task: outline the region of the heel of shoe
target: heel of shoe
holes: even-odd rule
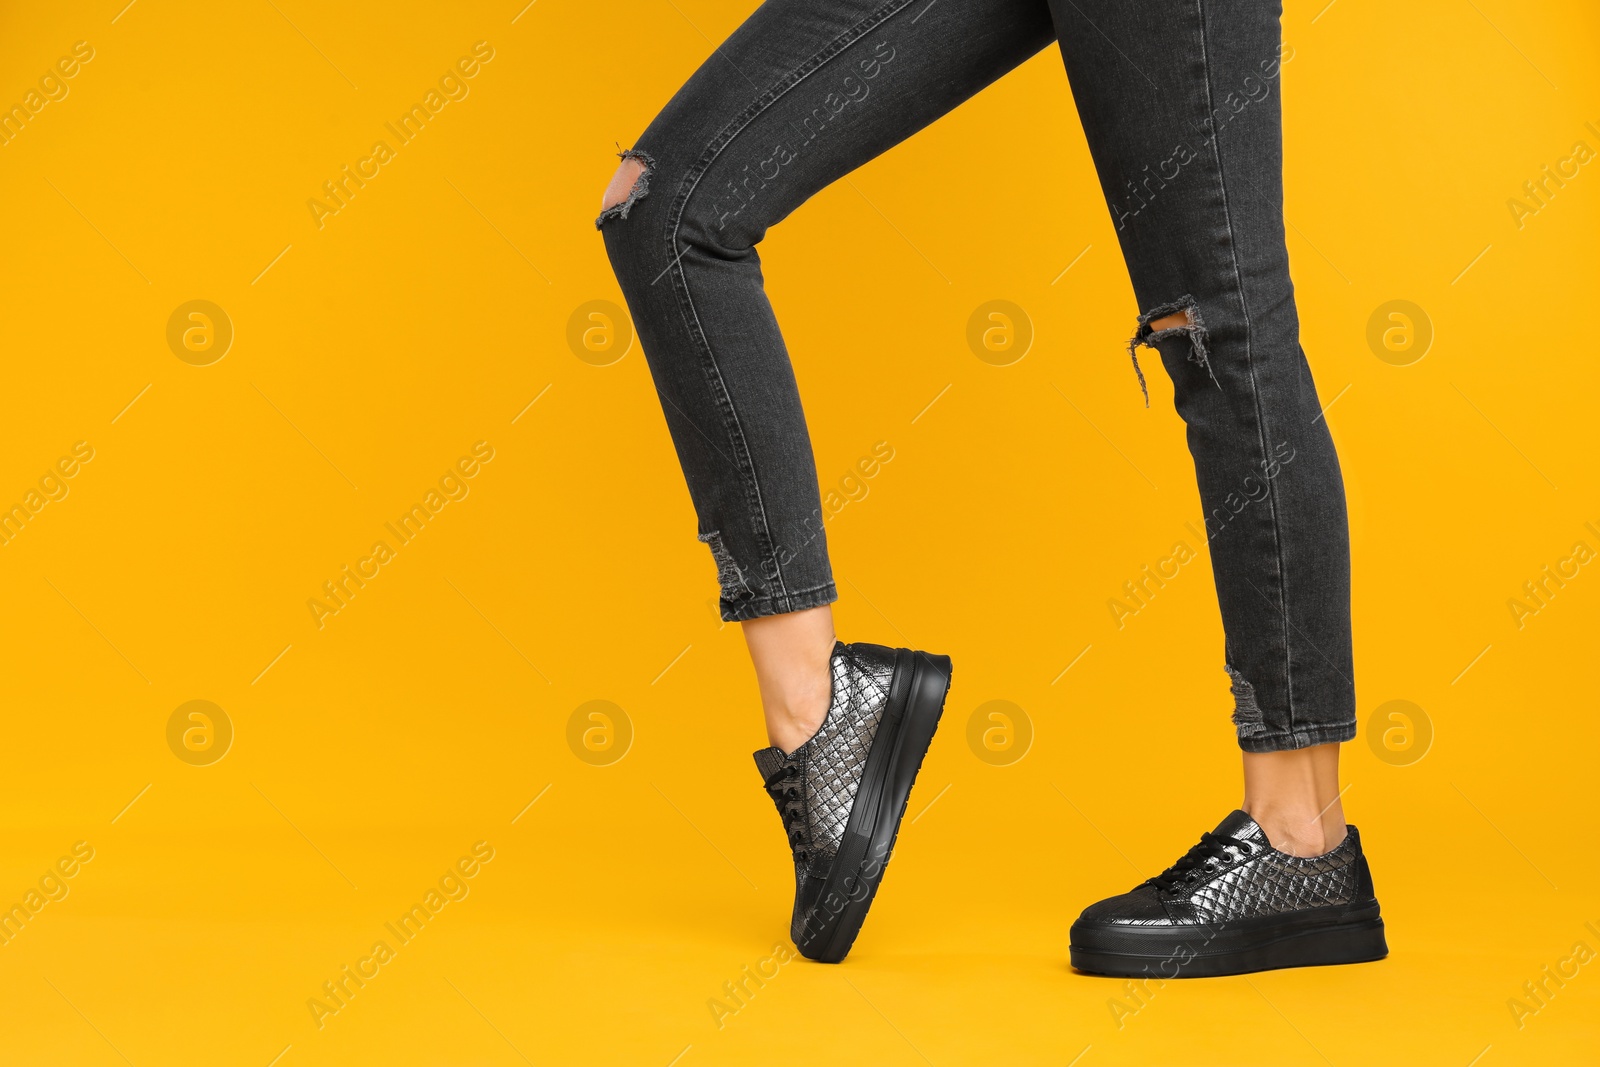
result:
[[[913,671],[912,689],[908,704],[908,714],[931,715],[935,724],[942,715],[944,704],[952,681],[953,667],[950,657],[917,651],[912,653]]]
[[[1301,966],[1332,965],[1375,961],[1386,957],[1388,953],[1383,920],[1377,918],[1304,936],[1283,946],[1288,953],[1288,961],[1278,966]]]
[[[901,794],[899,804],[902,809],[941,719],[952,676],[952,664],[949,657],[914,651],[912,680],[906,708],[902,740],[899,748],[895,776],[896,793]]]

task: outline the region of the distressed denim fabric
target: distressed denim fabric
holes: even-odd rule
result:
[[[646,168],[629,196],[596,219],[651,369],[719,581],[723,618],[732,621],[806,609],[836,600],[810,441],[786,347],[764,290],[757,247],[767,230],[819,190],[924,127],[1056,40],[1141,311],[1128,349],[1131,385],[1144,383],[1137,354],[1154,351],[1171,378],[1198,478],[1224,627],[1239,744],[1247,751],[1276,752],[1355,736],[1347,521],[1340,468],[1300,342],[1282,215],[1280,7],[1265,0],[767,0],[707,59],[626,153]],[[1151,322],[1181,310],[1187,324],[1154,331]],[[1074,210],[1052,199],[1041,210]]]

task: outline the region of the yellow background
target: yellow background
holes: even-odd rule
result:
[[[1600,150],[1599,13],[1587,2],[1290,3],[1284,18],[1288,233],[1305,337],[1350,487],[1360,717],[1398,699],[1419,705],[1435,736],[1422,760],[1357,741],[1346,748],[1347,811],[1365,834],[1394,951],[1382,964],[1167,984],[1119,1027],[1109,1002],[1125,988],[1066,968],[1067,928],[1082,906],[1159,871],[1239,800],[1210,563],[1192,563],[1119,631],[1105,602],[1190,533],[1200,510],[1169,387],[1154,358],[1146,411],[1122,347],[1137,312],[1053,49],[799,211],[763,245],[767,280],[796,359],[824,484],[886,440],[896,455],[830,523],[841,635],[951,653],[955,684],[878,906],[845,966],[789,963],[719,1028],[708,1003],[784,940],[791,887],[787,851],[748,754],[765,741],[740,636],[711,610],[716,585],[637,345],[608,367],[581,360],[566,341],[575,308],[619,296],[591,222],[614,161],[752,0],[393,4],[108,2],[8,5],[0,21],[0,101],[17,103],[81,39],[95,55],[0,153],[8,232],[1,276],[0,504],[18,503],[79,440],[95,455],[0,553],[5,707],[0,905],[20,900],[80,840],[95,854],[0,952],[0,1057],[6,1064],[785,1064],[839,1056],[872,1063],[1569,1064],[1600,1058],[1600,963],[1589,963],[1519,1028],[1507,1002],[1582,942],[1600,951],[1594,797],[1600,573],[1592,562],[1519,629],[1506,603],[1581,541],[1600,550],[1592,334],[1600,176],[1591,162],[1519,229],[1506,202],[1581,141]],[[306,204],[481,40],[495,58],[321,230]],[[495,849],[469,886],[319,1030],[307,1005],[480,840]],[[307,605],[480,440],[495,458],[321,630]],[[1036,336],[1021,362],[995,368],[966,347],[967,316],[991,298],[1023,306]],[[220,362],[190,366],[167,346],[168,317],[195,298],[221,306],[236,334]],[[220,706],[236,734],[219,763],[188,766],[167,745],[168,718],[191,699]],[[1368,317],[1394,298],[1418,304],[1435,331],[1424,359],[1394,367],[1367,346]],[[968,717],[991,699],[1022,707],[1035,736],[1021,761],[994,767],[968,748]],[[593,767],[568,747],[568,718],[591,699],[622,707],[634,737],[620,761]]]

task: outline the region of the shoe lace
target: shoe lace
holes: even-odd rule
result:
[[[1173,865],[1160,875],[1153,877],[1150,882],[1165,892],[1183,886],[1191,885],[1204,875],[1209,874],[1234,861],[1234,854],[1228,851],[1231,846],[1242,857],[1252,854],[1252,847],[1234,836],[1204,832],[1199,843],[1193,847]]]
[[[776,805],[784,826],[796,862],[805,863],[808,859],[804,822],[805,818],[805,805],[801,794],[800,767],[795,764],[788,764],[764,778],[764,787]]]

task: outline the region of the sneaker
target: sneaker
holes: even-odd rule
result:
[[[831,658],[832,694],[826,718],[814,736],[790,755],[775,746],[754,753],[754,759],[789,835],[797,882],[790,936],[803,956],[836,964],[848,954],[871,905],[889,859],[910,792],[941,715],[951,676],[949,657],[873,645],[836,643]]]
[[[1070,963],[1080,971],[1101,975],[1168,978],[1241,974],[1276,968],[1371,961],[1387,956],[1383,922],[1356,826],[1349,826],[1346,838],[1331,852],[1303,859],[1273,849],[1261,827],[1243,811],[1234,811],[1172,867],[1127,893],[1092,904],[1070,928]]]

